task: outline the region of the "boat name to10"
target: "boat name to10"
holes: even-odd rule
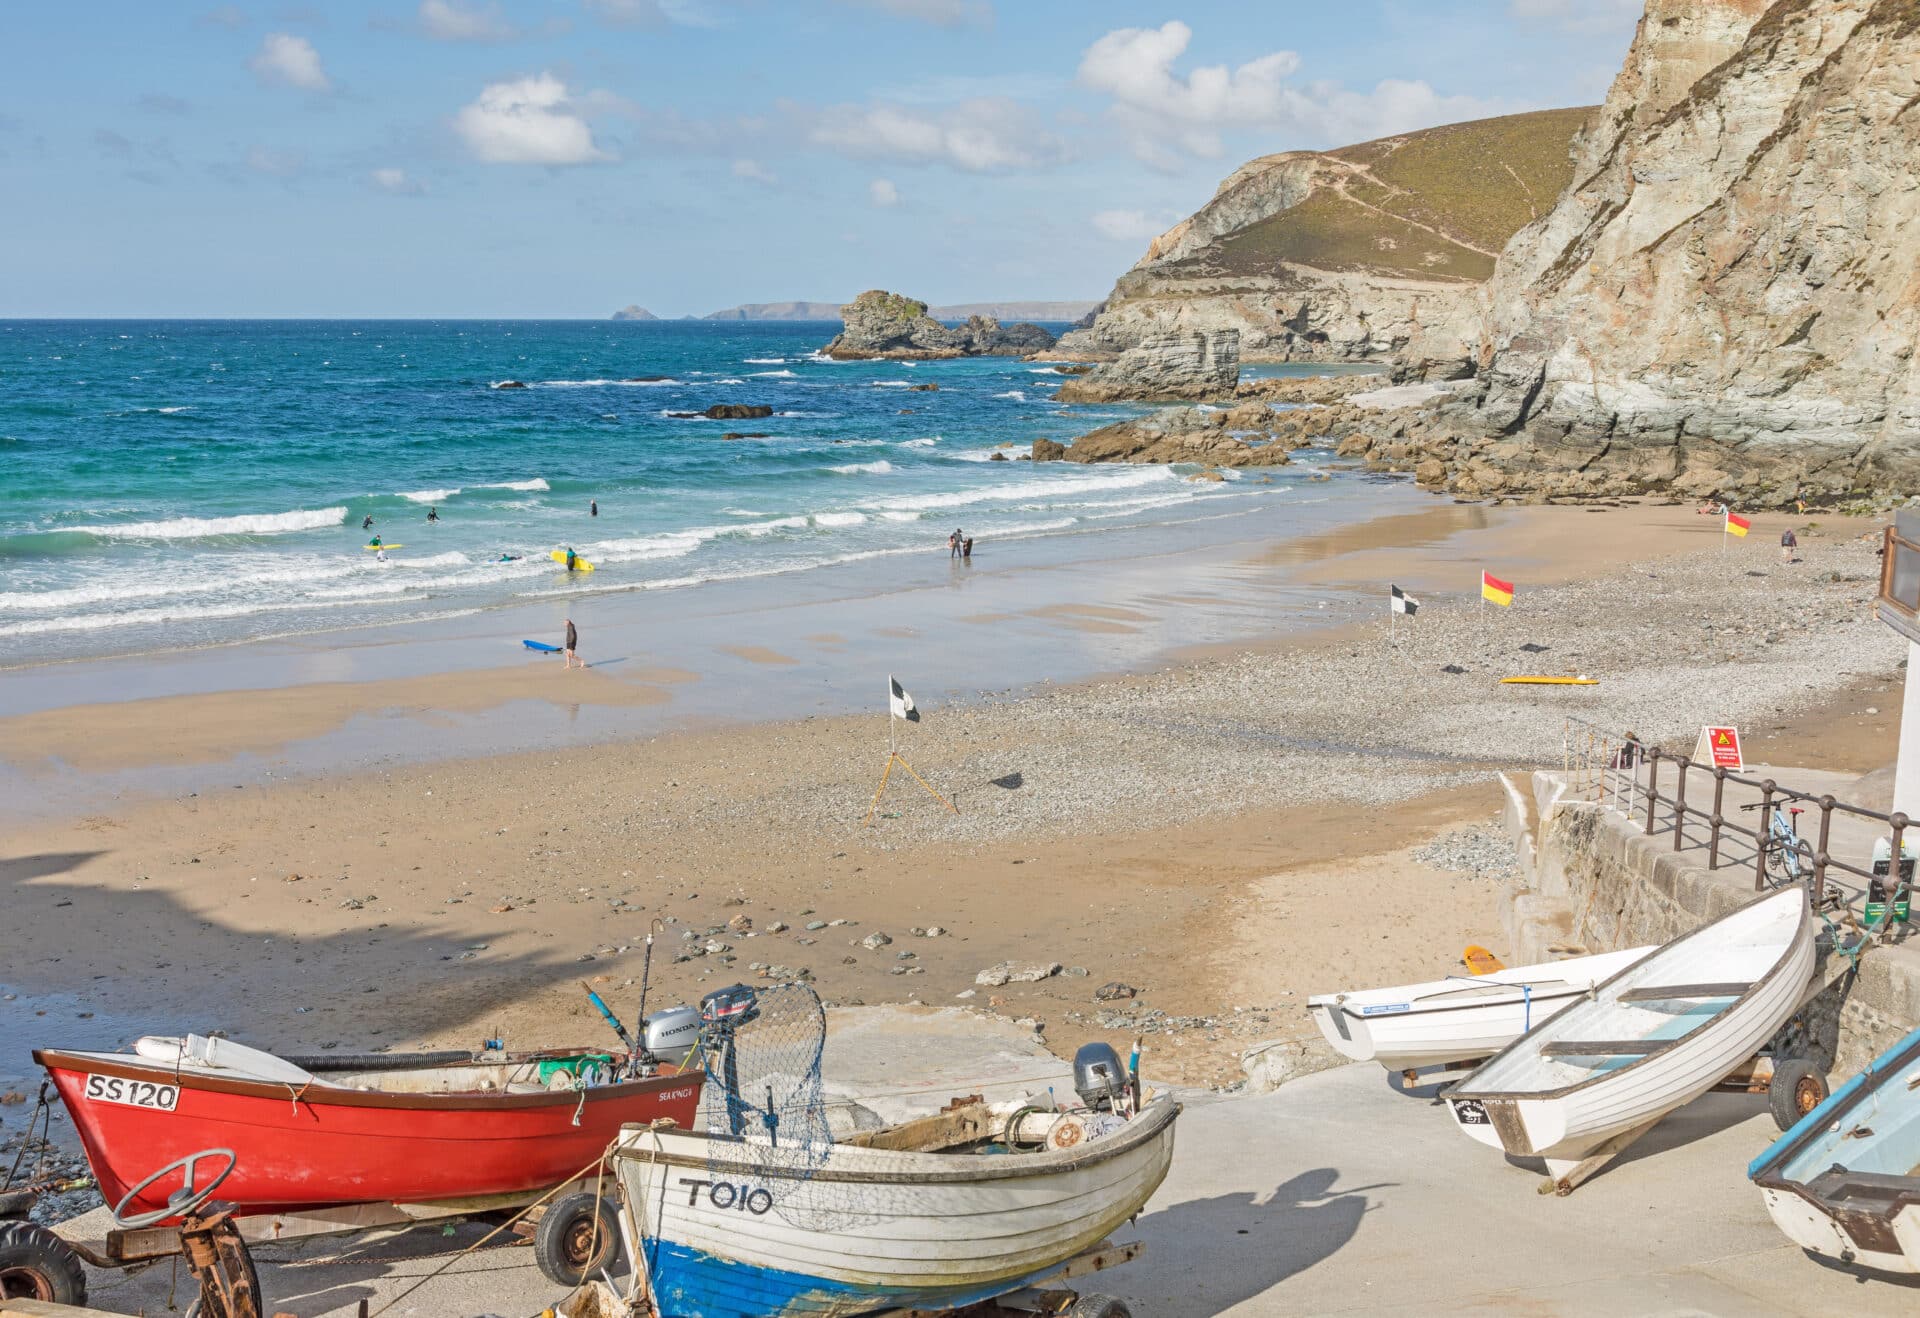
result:
[[[706,1189],[709,1201],[715,1208],[745,1211],[755,1216],[765,1215],[774,1205],[773,1195],[763,1187],[751,1187],[720,1181],[712,1181],[681,1177],[676,1182],[689,1187],[688,1207],[696,1207],[702,1187]]]

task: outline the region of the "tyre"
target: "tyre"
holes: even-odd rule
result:
[[[567,1195],[550,1206],[540,1220],[534,1239],[535,1260],[543,1276],[557,1285],[573,1287],[604,1269],[615,1270],[623,1249],[613,1202],[603,1196],[597,1200],[598,1220],[596,1229],[596,1195],[590,1191]]]
[[[1791,1059],[1776,1063],[1768,1092],[1769,1108],[1777,1127],[1783,1132],[1791,1128],[1830,1094],[1826,1075],[1812,1063],[1803,1059]]]
[[[0,1223],[0,1299],[29,1299],[81,1307],[86,1302],[87,1288],[85,1271],[77,1255],[51,1231],[29,1222]]]
[[[1066,1311],[1065,1318],[1132,1318],[1132,1310],[1118,1298],[1096,1294],[1087,1294],[1078,1298]]]

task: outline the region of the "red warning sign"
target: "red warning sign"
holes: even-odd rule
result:
[[[1723,767],[1738,771],[1744,768],[1740,738],[1737,728],[1706,726],[1702,728],[1692,759],[1696,763],[1718,768]]]

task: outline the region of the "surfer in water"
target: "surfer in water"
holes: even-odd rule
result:
[[[570,618],[566,620],[565,628],[564,645],[565,668],[570,669],[574,666],[577,656],[577,647],[578,635],[574,622]],[[587,666],[582,661],[579,666],[583,669]]]
[[[382,537],[376,534],[369,542],[369,547],[378,550],[382,550]]]
[[[362,529],[365,530],[371,529],[374,523],[374,520],[369,513],[363,519]]]
[[[435,523],[439,520],[437,512],[437,507],[431,507],[426,517],[426,521],[430,523]]]
[[[566,551],[565,560],[565,566],[568,573],[577,571],[578,557],[573,547],[569,546]],[[571,624],[569,624],[570,633],[571,635]]]
[[[597,518],[598,515],[597,500],[590,500],[590,516]]]

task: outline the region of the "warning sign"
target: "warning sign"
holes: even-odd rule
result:
[[[1740,738],[1736,727],[1703,726],[1692,757],[1694,763],[1738,771],[1744,769]]]

